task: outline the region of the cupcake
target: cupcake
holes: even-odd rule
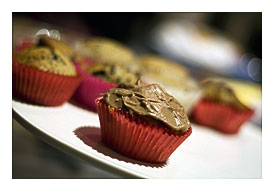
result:
[[[136,56],[134,52],[130,49],[121,43],[115,40],[104,37],[93,37],[88,40],[80,44],[79,43],[78,49],[86,56],[92,60],[98,62],[102,63],[117,64],[130,69],[131,71],[135,71],[136,69],[136,65],[134,65],[134,64],[136,60]]]
[[[12,69],[13,83],[13,95],[20,97],[30,102],[41,105],[50,106],[56,106],[60,105],[69,100],[77,87],[80,83],[81,77],[77,72],[72,62],[63,54],[59,50],[44,46],[40,46],[36,45],[17,52],[13,54],[13,65]]]
[[[145,81],[151,83],[156,83],[162,86],[181,103],[184,107],[187,114],[189,115],[196,102],[200,99],[201,93],[201,89],[199,85],[189,74],[186,68],[176,62],[159,56],[153,55],[144,55],[139,58],[139,64],[140,72],[144,80]]]
[[[229,85],[222,81],[218,80],[207,80],[202,83],[203,89],[203,97],[196,105],[192,114],[192,119],[199,124],[207,126],[213,128],[222,132],[230,134],[237,133],[243,123],[250,119],[253,114],[253,110],[249,108],[240,101],[235,94],[233,90]]]
[[[76,62],[81,63],[86,61],[87,59],[84,55],[80,54],[81,53],[72,48],[73,47],[64,41],[58,40],[51,37],[45,36],[47,35],[42,35],[37,42],[39,46],[45,46],[49,47],[53,49],[58,49],[64,55],[69,58],[72,62]]]
[[[121,154],[141,161],[153,163],[161,163],[166,161],[177,148],[192,132],[192,128],[184,109],[177,100],[157,84],[142,85],[139,80],[136,84],[122,83],[117,88],[113,88],[109,90],[101,97],[96,100],[96,104],[100,122],[102,141],[112,149]]]
[[[135,84],[136,81],[138,80],[139,76],[137,73],[130,72],[128,69],[121,66],[117,64],[109,64],[105,63],[99,64],[101,63],[95,63],[94,65],[90,66],[86,66],[84,70],[89,74],[93,75],[101,79],[114,84],[126,83],[130,83]]]
[[[89,59],[77,51],[69,44],[63,40],[61,40],[57,39],[52,36],[49,36],[45,34],[42,35],[37,35],[36,38],[30,39],[24,39],[17,45],[16,50],[16,51],[20,51],[26,48],[29,48],[35,46],[45,46],[50,48],[59,50],[62,54],[68,58],[73,62],[77,62],[81,63],[84,62],[84,63]]]
[[[74,98],[77,102],[94,111],[96,111],[95,99],[99,97],[101,93],[104,93],[111,88],[115,87],[120,83],[135,83],[139,77],[139,74],[133,69],[135,56],[133,52],[129,49],[123,45],[113,40],[108,39],[100,37],[95,37],[83,43],[80,46],[79,50],[81,50],[84,55],[92,60],[92,64],[88,65],[76,63],[77,70],[81,73],[83,77],[83,81],[79,87],[76,91]]]

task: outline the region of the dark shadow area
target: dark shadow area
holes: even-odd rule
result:
[[[115,159],[129,163],[146,166],[146,167],[161,168],[167,166],[168,162],[158,164],[156,163],[149,163],[143,162],[129,158],[125,156],[119,154],[114,151],[104,144],[101,140],[101,135],[100,128],[96,127],[84,126],[85,127],[80,127],[78,128],[74,131],[75,135],[87,145],[91,147],[98,152]]]
[[[12,96],[12,100],[22,103],[28,104],[31,105],[42,106],[44,105],[40,105],[30,101],[18,95],[14,94]]]

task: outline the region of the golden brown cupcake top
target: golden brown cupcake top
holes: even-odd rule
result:
[[[218,80],[205,80],[202,84],[205,98],[211,100],[226,104],[236,109],[241,111],[249,109],[243,104],[242,104],[236,96],[233,90],[229,85],[222,81]]]
[[[45,35],[41,36],[40,37],[38,43],[39,46],[44,46],[49,47],[53,49],[57,49],[72,60],[80,59],[82,56],[78,53],[68,44],[63,41],[54,39],[54,38],[49,37]]]
[[[135,60],[135,56],[134,52],[122,44],[117,41],[108,38],[102,37],[93,37],[82,44],[81,48],[84,53],[92,59],[98,62],[104,63],[117,64],[124,66],[128,66],[132,64]]]
[[[155,55],[144,55],[139,58],[139,62],[141,73],[142,75],[151,79],[154,79],[158,81],[165,82],[166,84],[170,84],[176,86],[182,86],[187,77],[189,77],[188,71],[181,65],[178,63],[168,59]]]
[[[74,65],[70,60],[69,58],[62,54],[59,50],[41,46],[37,46],[26,49],[17,53],[13,55],[13,59],[18,62],[26,66],[28,66],[36,68],[45,71],[61,75],[72,76],[76,76],[77,73]]]
[[[117,64],[111,64],[103,63],[105,64],[100,63],[96,63],[90,66],[83,66],[84,70],[88,73],[92,75],[96,76],[107,81],[115,84],[124,83],[130,83],[135,84],[139,77],[139,75],[135,73],[129,71],[128,69]]]
[[[166,125],[168,128],[177,133],[181,133],[187,131],[190,127],[190,123],[184,109],[180,104],[174,97],[170,95],[162,88],[156,84],[142,85],[138,80],[136,84],[122,83],[117,88],[113,88],[107,91],[103,96],[104,100],[108,105],[112,107],[120,110],[124,110],[128,112],[132,115],[139,115],[147,120],[155,122],[156,121]]]

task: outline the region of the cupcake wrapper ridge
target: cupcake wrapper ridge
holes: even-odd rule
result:
[[[68,76],[64,76],[56,74],[43,71],[32,67],[26,66],[15,61],[13,61],[12,65],[12,79],[13,95],[21,98],[36,104],[48,106],[58,106],[69,100],[73,94],[79,84],[81,80],[80,74],[74,77]]]

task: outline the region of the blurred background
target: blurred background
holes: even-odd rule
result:
[[[62,38],[75,42],[80,41],[94,35],[106,36],[120,41],[135,50],[138,54],[149,53],[155,53],[177,61],[188,69],[194,78],[198,80],[213,76],[221,78],[228,82],[235,90],[241,101],[255,109],[255,114],[250,121],[261,127],[262,115],[262,36],[262,13],[249,13],[244,13],[13,13],[13,48],[19,44],[24,39],[33,37],[40,28],[57,29],[60,33]],[[120,178],[119,176],[104,172],[81,161],[73,158],[57,150],[37,139],[29,133],[13,119],[13,178]]]

